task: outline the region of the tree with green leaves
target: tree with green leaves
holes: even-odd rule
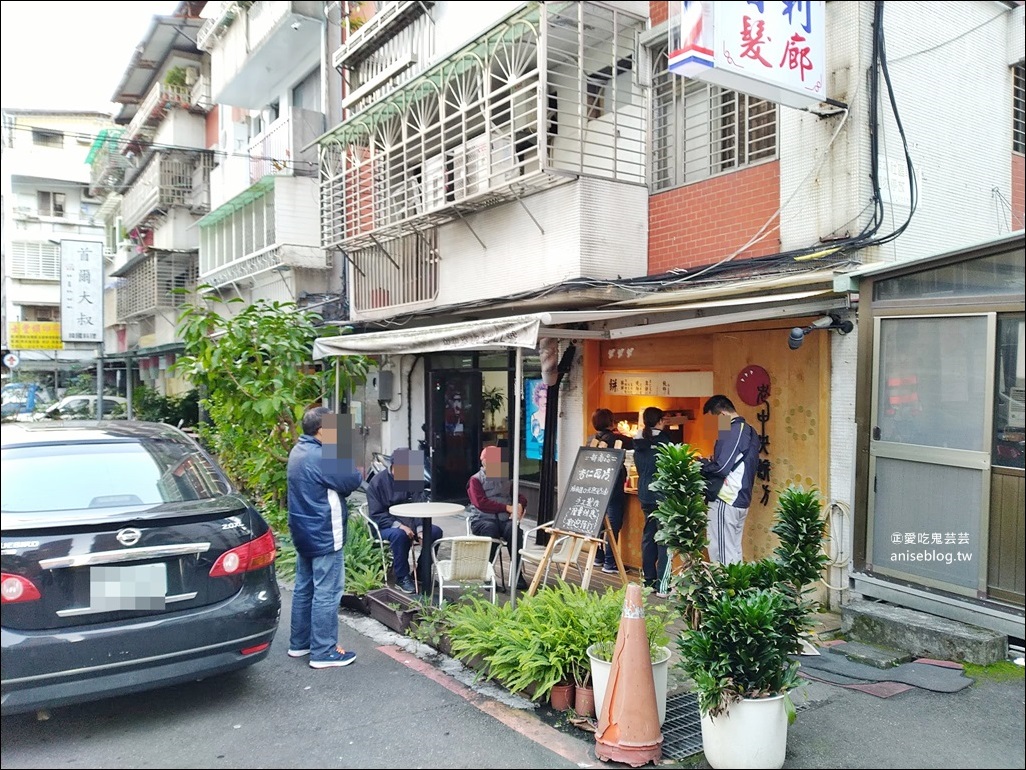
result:
[[[186,304],[178,324],[185,351],[175,364],[176,371],[191,381],[204,396],[201,402],[212,424],[199,427],[201,436],[239,487],[265,507],[284,508],[287,487],[286,468],[288,453],[300,435],[302,414],[335,389],[335,367],[321,370],[311,362],[312,345],[316,337],[341,333],[334,327],[322,327],[320,315],[289,302],[256,301],[233,314],[230,307],[241,299],[224,301],[210,292],[198,303]],[[341,393],[351,393],[354,386],[365,381],[369,360],[362,356],[342,356],[338,369]]]

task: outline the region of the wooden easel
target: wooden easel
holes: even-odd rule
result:
[[[587,566],[584,571],[581,586],[586,589],[589,587],[594,565],[595,553],[603,541],[599,539],[573,532],[569,532],[550,527],[542,528],[549,536],[545,550],[540,560],[531,583],[527,591],[528,596],[533,596],[551,562],[553,550],[558,542],[564,538],[587,541]],[[565,581],[572,561],[568,558],[562,569],[561,579]],[[623,568],[617,552],[616,558],[622,574]],[[573,549],[575,544],[570,544],[568,548]],[[609,526],[607,521],[605,527]]]
[[[587,541],[586,567],[583,574],[581,586],[585,589],[589,587],[595,564],[596,553],[600,545],[611,545],[614,557],[622,584],[626,585],[628,581],[617,540],[614,536],[608,518],[603,515],[603,526],[605,533],[605,540],[575,532],[564,531],[553,527],[545,527],[544,531],[549,535],[547,544],[527,593],[528,597],[534,594],[550,564],[555,544],[563,538]],[[592,439],[588,446],[592,448],[609,448],[606,443]],[[568,558],[562,569],[561,580],[566,580],[571,563]],[[622,449],[622,442],[617,441],[614,449]],[[572,550],[575,544],[567,546]]]

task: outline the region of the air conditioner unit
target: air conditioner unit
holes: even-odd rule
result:
[[[457,200],[466,198],[488,189],[488,177],[490,148],[488,134],[483,134],[469,140],[463,145],[453,150],[453,181],[454,195]]]
[[[425,210],[429,211],[443,206],[446,201],[446,185],[445,160],[444,155],[440,154],[426,159],[424,163],[424,184],[423,197]]]

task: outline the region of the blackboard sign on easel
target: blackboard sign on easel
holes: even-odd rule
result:
[[[578,451],[564,495],[552,526],[553,530],[594,538],[602,537],[606,509],[615,485],[620,479],[620,471],[625,459],[624,449],[581,447]]]

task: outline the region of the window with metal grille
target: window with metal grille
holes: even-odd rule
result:
[[[60,258],[60,249],[56,244],[27,241],[23,242],[15,241],[11,245],[11,276],[15,278],[35,280],[59,280]]]
[[[40,129],[32,129],[32,140],[34,145],[48,147],[63,148],[64,144],[64,133],[60,131]]]
[[[216,222],[201,229],[200,244],[200,272],[205,275],[232,262],[264,250],[276,243],[274,193],[273,189]]]
[[[436,245],[436,229],[431,229],[384,242],[381,247],[375,246],[355,251],[351,256],[354,264],[353,302],[356,310],[363,311],[433,300],[438,291],[438,257]]]
[[[1026,152],[1026,63],[1020,62],[1013,67],[1013,151],[1021,153]]]
[[[666,48],[652,52],[652,133],[650,183],[653,190],[663,190],[690,183],[777,157],[777,104],[707,83],[681,77],[668,71]]]

